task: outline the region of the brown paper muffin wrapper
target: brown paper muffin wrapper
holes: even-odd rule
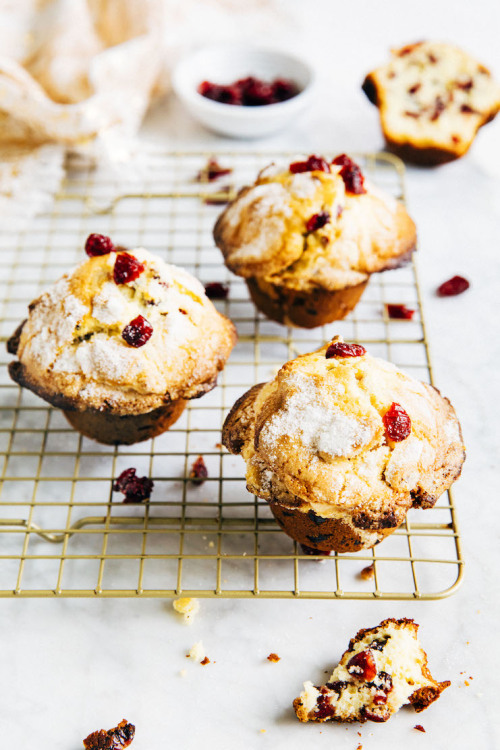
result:
[[[355,307],[367,285],[368,281],[341,290],[331,291],[319,288],[306,292],[290,289],[255,278],[248,278],[246,282],[252,299],[258,309],[271,319],[287,325],[308,328],[312,328],[342,319]]]

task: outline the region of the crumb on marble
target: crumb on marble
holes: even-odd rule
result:
[[[275,663],[280,661],[280,658],[276,653],[272,652],[267,656],[267,660]]]
[[[203,645],[201,641],[197,641],[192,647],[186,657],[191,659],[199,664],[205,658],[205,654]]]

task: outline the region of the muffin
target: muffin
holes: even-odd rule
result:
[[[410,507],[430,508],[459,475],[465,455],[459,423],[451,404],[433,387],[415,380],[388,362],[370,356],[361,345],[343,343],[339,336],[330,344],[285,364],[271,382],[254,386],[236,402],[226,419],[223,430],[223,443],[232,453],[241,455],[246,463],[247,490],[267,501],[281,528],[308,551],[349,552],[370,548],[390,534],[403,522]]]
[[[500,87],[494,82],[488,69],[459,48],[449,44],[434,42],[418,42],[393,51],[390,62],[367,75],[362,87],[367,96],[379,109],[381,126],[388,149],[405,160],[419,165],[432,166],[448,162],[463,156],[469,149],[480,127],[492,120],[500,109]]]
[[[366,181],[358,165],[344,154],[329,162],[321,157],[311,156],[305,161],[292,163],[284,170],[271,165],[262,171],[252,187],[244,187],[219,217],[214,229],[214,238],[230,270],[245,278],[253,302],[267,317],[284,324],[311,328],[344,318],[357,304],[372,273],[398,267],[408,259],[415,248],[416,238],[415,226],[402,204]]]
[[[108,237],[91,234],[86,249],[90,257],[70,273],[64,276],[29,306],[29,315],[8,342],[8,351],[18,358],[8,366],[12,379],[62,410],[70,423],[85,436],[107,444],[131,444],[161,434],[179,418],[189,399],[198,398],[215,386],[218,372],[223,368],[236,340],[235,328],[231,321],[219,313],[205,294],[203,286],[183,269],[170,265],[142,248],[129,251],[114,247]]]
[[[304,683],[304,690],[293,704],[297,716],[301,722],[311,721],[364,722],[368,720],[376,722],[385,722],[404,705],[411,704],[417,712],[422,712],[452,683],[435,681],[427,666],[427,654],[422,648],[417,638],[418,626],[412,619],[397,619],[388,618],[374,628],[360,630],[350,642],[338,665],[325,685],[315,687],[311,681]]]

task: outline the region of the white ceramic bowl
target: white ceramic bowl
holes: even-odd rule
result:
[[[237,45],[232,44],[206,47],[188,56],[178,64],[173,75],[173,88],[193,116],[208,128],[220,134],[237,138],[256,138],[274,133],[294,121],[310,100],[313,87],[313,72],[309,65],[292,55],[251,45]],[[269,81],[279,78],[291,79],[299,87],[299,93],[291,99],[278,103],[251,107],[225,104],[211,100],[198,93],[197,87],[204,80],[226,85],[250,75]]]

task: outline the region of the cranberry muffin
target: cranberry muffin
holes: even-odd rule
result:
[[[197,398],[213,388],[236,340],[235,328],[231,321],[219,313],[206,295],[201,283],[181,268],[166,263],[142,248],[128,251],[114,248],[109,238],[91,234],[86,247],[89,258],[70,273],[64,276],[29,306],[29,315],[8,342],[8,350],[18,358],[8,366],[12,379],[63,410],[69,422],[85,436],[109,444],[130,444],[159,435],[178,419],[189,399]]]
[[[268,317],[284,324],[311,328],[343,318],[355,307],[365,288],[371,274],[400,266],[408,259],[416,244],[416,227],[402,204],[366,181],[358,165],[344,154],[329,162],[322,157],[310,156],[306,161],[293,162],[285,170],[272,165],[261,172],[253,186],[244,188],[220,216],[214,228],[214,239],[231,271],[245,279],[254,304]]]
[[[419,643],[417,635],[419,626],[411,619],[390,619],[383,620],[377,627],[360,630],[350,642],[338,665],[325,685],[315,687],[311,681],[304,683],[304,690],[293,704],[297,716],[301,722],[313,721],[322,722],[331,720],[339,722],[368,721],[385,722],[404,705],[411,704],[417,712],[421,712],[434,702],[451,683],[447,681],[436,682],[429,671],[427,655]]]
[[[379,109],[381,126],[388,149],[407,161],[424,166],[433,166],[457,159],[467,152],[480,128],[495,117],[500,108],[500,86],[494,82],[488,69],[461,49],[449,44],[428,41],[408,45],[392,51],[391,61],[366,75],[362,88],[368,97]]]
[[[349,552],[370,548],[390,534],[403,522],[410,507],[430,508],[459,475],[465,455],[459,423],[451,405],[435,388],[415,380],[388,362],[370,356],[361,345],[343,343],[338,336],[330,344],[285,364],[271,382],[253,387],[235,403],[224,424],[223,443],[232,453],[241,455],[246,463],[247,490],[267,501],[281,528],[307,550]]]

